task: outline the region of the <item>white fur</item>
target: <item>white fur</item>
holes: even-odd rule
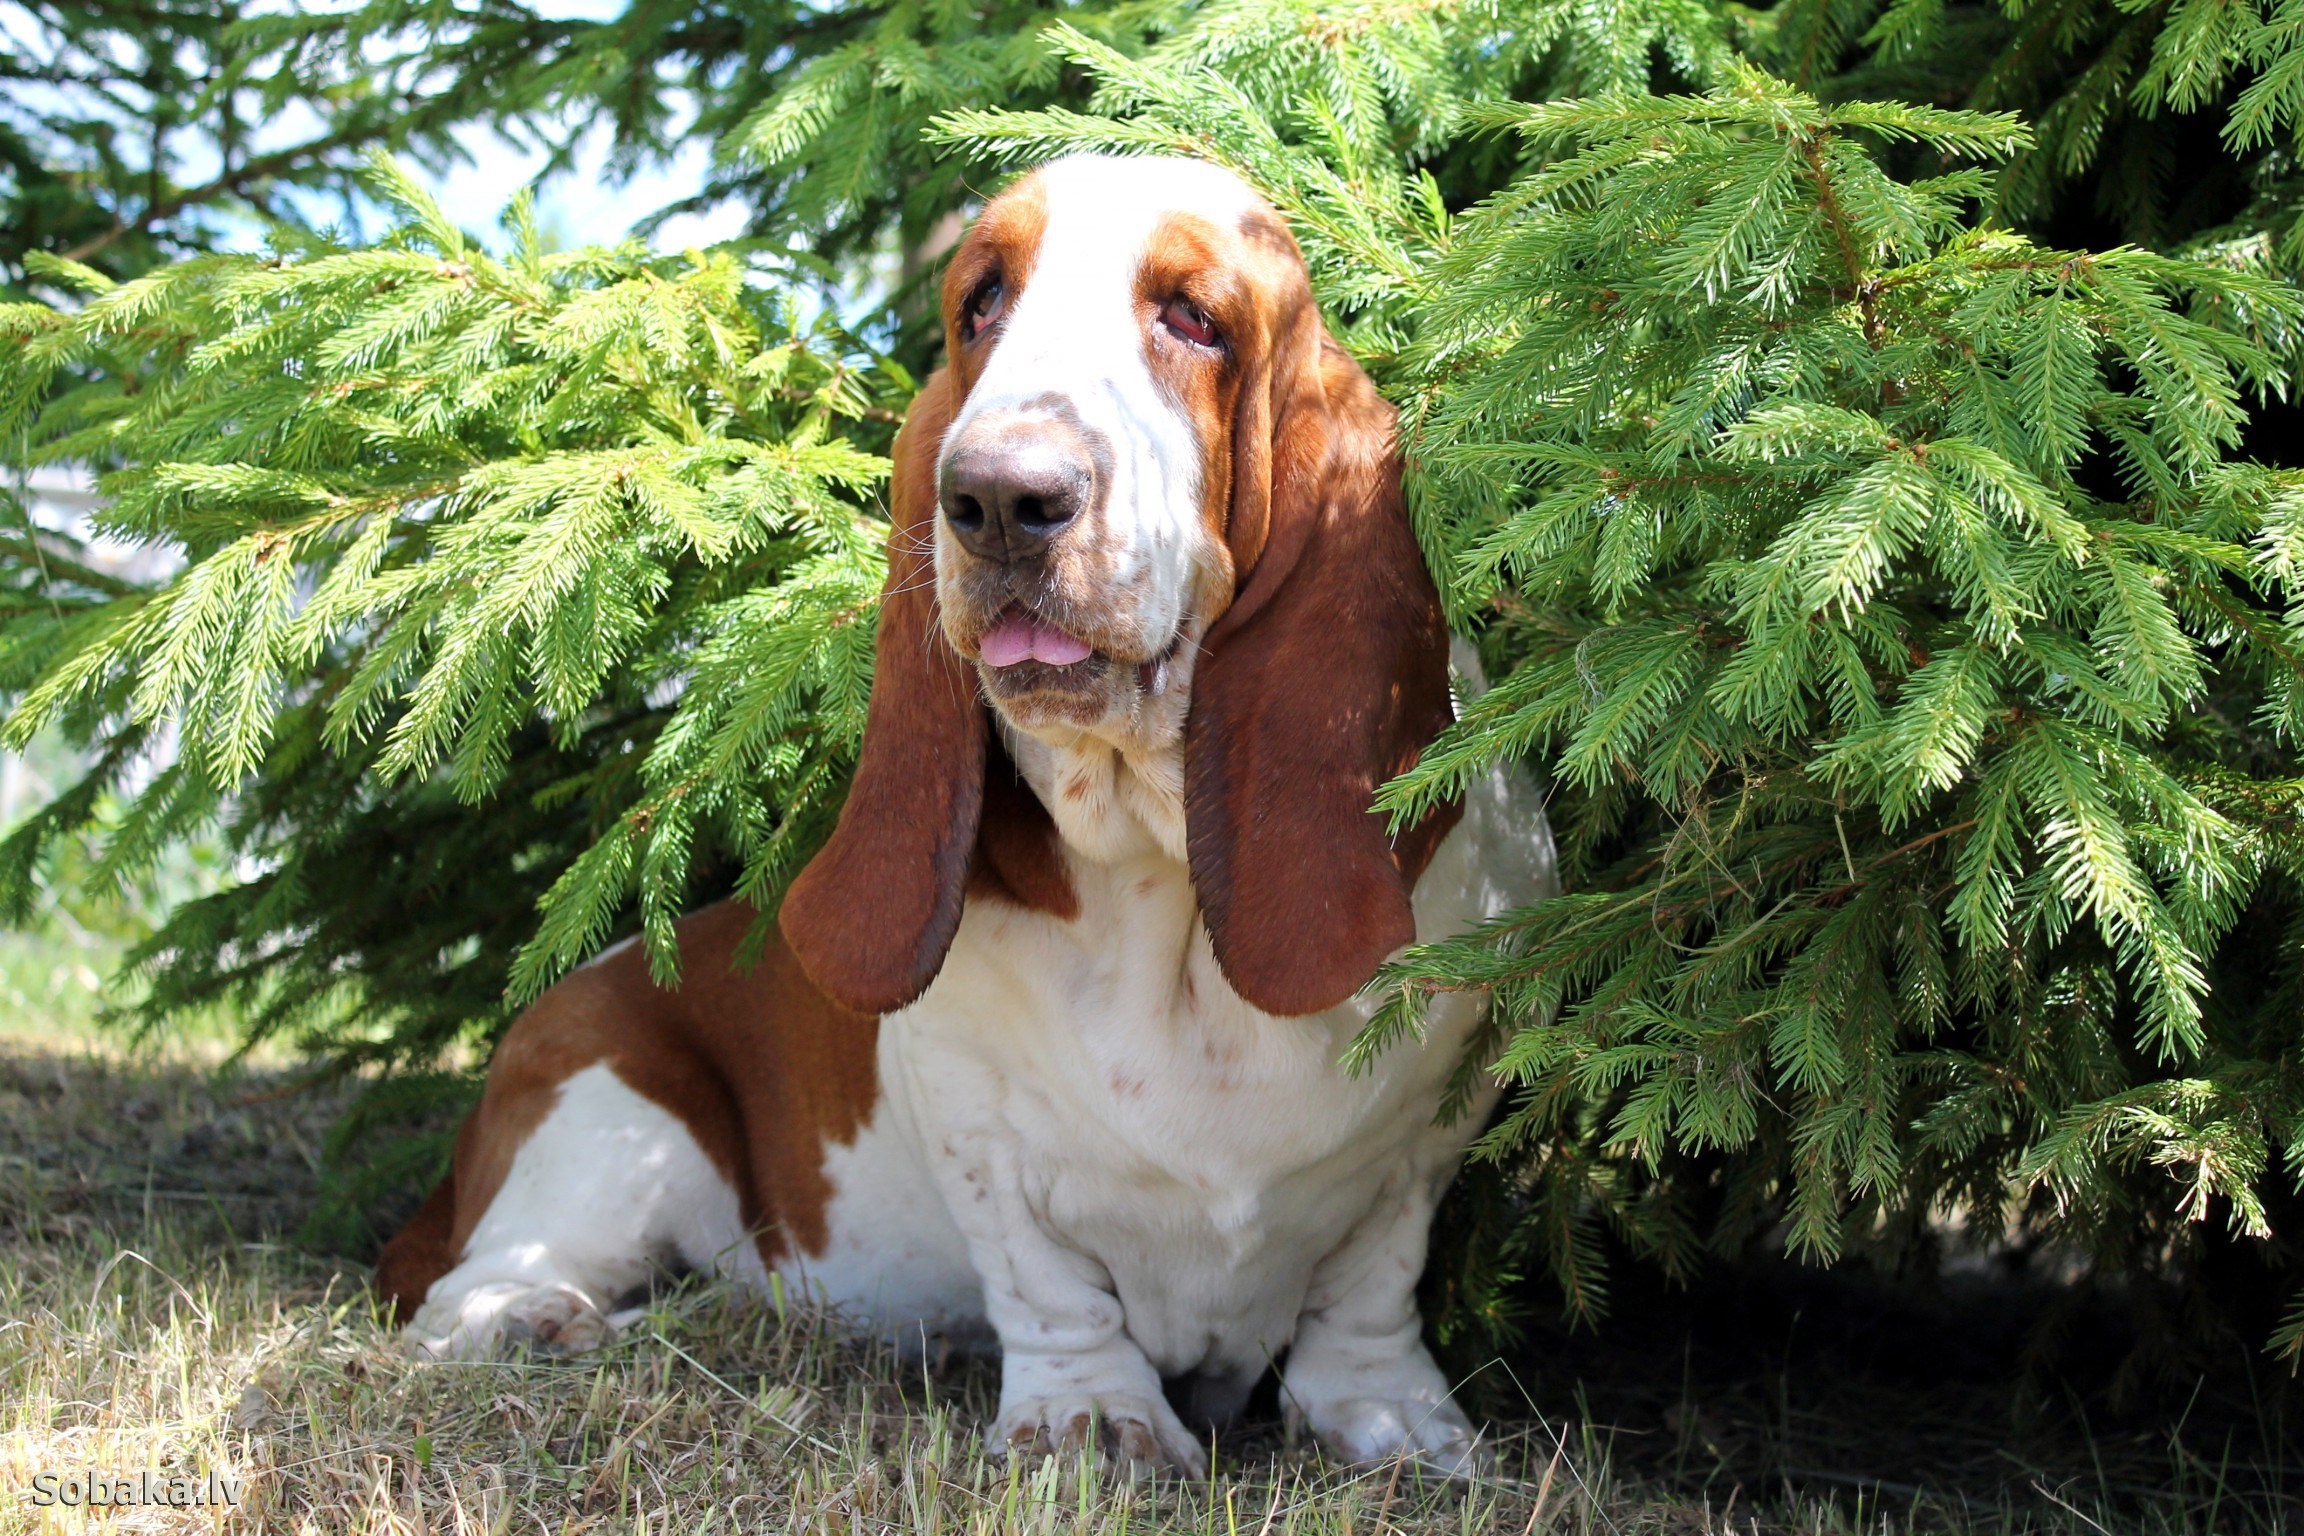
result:
[[[435,1356],[469,1358],[495,1352],[508,1342],[529,1340],[564,1349],[589,1347],[608,1337],[610,1313],[619,1298],[645,1284],[655,1266],[675,1264],[765,1281],[765,1272],[741,1217],[736,1196],[678,1118],[628,1088],[605,1064],[594,1064],[564,1080],[555,1105],[516,1153],[502,1188],[477,1223],[457,1267],[434,1284],[407,1332],[412,1342]]]
[[[1414,1294],[1433,1208],[1494,1091],[1448,1128],[1432,1123],[1442,1087],[1485,1003],[1469,994],[1435,998],[1426,1043],[1387,1052],[1364,1078],[1347,1077],[1338,1060],[1375,1005],[1363,998],[1308,1019],[1265,1016],[1237,998],[1218,972],[1171,826],[1141,826],[1133,840],[1081,813],[1045,776],[1065,755],[1018,742],[1024,770],[1059,816],[1083,910],[1070,922],[995,904],[969,908],[940,977],[919,1002],[882,1023],[883,1095],[908,1106],[927,1166],[968,1242],[1004,1352],[1003,1408],[989,1436],[996,1446],[1084,1393],[1119,1416],[1146,1411],[1164,1447],[1184,1434],[1156,1390],[1161,1376],[1200,1376],[1220,1405],[1284,1352],[1287,1412],[1354,1460],[1411,1450],[1453,1470],[1469,1459],[1472,1435],[1420,1341]],[[1556,888],[1541,801],[1524,781],[1500,769],[1478,785],[1414,894],[1420,939],[1440,938]],[[1127,819],[1165,795],[1115,793],[1100,819]],[[1105,750],[1116,782],[1137,776],[1126,756]],[[1084,844],[1126,850],[1107,861],[1082,855]]]

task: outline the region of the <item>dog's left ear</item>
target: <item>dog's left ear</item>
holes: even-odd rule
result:
[[[1237,595],[1205,637],[1192,682],[1186,781],[1190,869],[1220,968],[1243,999],[1271,1014],[1322,1012],[1358,991],[1391,952],[1415,938],[1410,891],[1460,808],[1443,808],[1395,838],[1371,806],[1377,787],[1407,769],[1452,717],[1445,618],[1404,509],[1391,407],[1326,331],[1296,264],[1270,336],[1245,371],[1235,412],[1228,533]]]
[[[944,641],[938,618],[933,566],[936,458],[958,405],[958,391],[948,371],[932,376],[909,410],[894,447],[888,572],[877,631],[876,665],[861,753],[851,791],[830,840],[789,887],[778,916],[783,933],[809,978],[832,999],[861,1013],[885,1014],[914,1001],[936,976],[957,930],[983,806],[988,727],[972,668]]]

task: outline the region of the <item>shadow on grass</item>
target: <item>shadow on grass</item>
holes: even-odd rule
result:
[[[782,1530],[837,1531],[1192,1531],[1257,1536],[1398,1532],[2009,1532],[2266,1533],[2296,1528],[2277,1414],[2214,1419],[2098,1430],[2079,1412],[2008,1416],[2008,1329],[1989,1296],[1919,1304],[1789,1272],[1745,1274],[1731,1291],[1621,1299],[1615,1323],[1596,1337],[1536,1329],[1527,1348],[1480,1371],[1474,1395],[1496,1419],[1499,1474],[1470,1489],[1426,1486],[1400,1468],[1336,1469],[1285,1441],[1269,1417],[1224,1444],[1208,1484],[1114,1482],[1083,1461],[1012,1468],[977,1456],[973,1442],[997,1388],[988,1363],[901,1361],[884,1348],[845,1340],[817,1313],[700,1284],[669,1289],[631,1335],[597,1356],[476,1366],[410,1365],[368,1302],[362,1265],[294,1243],[320,1187],[321,1147],[357,1086],[298,1092],[286,1068],[221,1068],[223,1046],[133,1054],[81,1030],[53,1038],[0,1030],[0,1532],[95,1529],[99,1516],[30,1505],[31,1478],[43,1470],[232,1471],[246,1486],[238,1509],[139,1509],[100,1516],[106,1531],[238,1529],[368,1533]]]

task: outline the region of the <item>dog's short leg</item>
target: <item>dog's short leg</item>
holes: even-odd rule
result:
[[[1158,1373],[1124,1329],[1123,1308],[1100,1264],[1051,1242],[1035,1227],[1011,1234],[999,1253],[977,1255],[990,1318],[1001,1340],[1003,1369],[999,1410],[985,1437],[992,1455],[1070,1453],[1092,1445],[1114,1463],[1131,1472],[1169,1465],[1196,1475],[1205,1468],[1205,1451],[1167,1402]]]
[[[985,1139],[973,1148],[974,1156],[950,1158],[938,1174],[955,1181],[961,1198],[951,1201],[983,1288],[985,1312],[1001,1343],[1003,1371],[999,1409],[984,1438],[991,1456],[1066,1454],[1090,1447],[1130,1474],[1169,1465],[1196,1475],[1206,1467],[1206,1452],[1166,1400],[1159,1374],[1125,1328],[1123,1308],[1107,1271],[1095,1260],[1051,1238],[1034,1212],[1007,1151]]]
[[[1283,1373],[1283,1404],[1292,1431],[1308,1427],[1330,1451],[1351,1462],[1372,1462],[1403,1454],[1448,1477],[1470,1476],[1481,1465],[1476,1434],[1423,1343],[1414,1290],[1422,1272],[1437,1183],[1433,1176],[1404,1169],[1384,1191],[1376,1207],[1315,1273]]]
[[[521,1146],[500,1188],[473,1229],[456,1266],[432,1285],[406,1334],[423,1353],[450,1358],[484,1357],[523,1347],[568,1353],[597,1347],[615,1334],[609,1314],[617,1298],[644,1284],[657,1265],[675,1261],[699,1269],[727,1268],[758,1278],[758,1255],[744,1234],[737,1196],[679,1119],[630,1089],[603,1063],[566,1078],[542,1122]]]

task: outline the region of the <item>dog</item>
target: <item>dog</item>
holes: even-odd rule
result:
[[[925,384],[897,438],[877,669],[854,784],[829,841],[791,886],[757,964],[733,964],[756,916],[731,902],[682,921],[682,985],[659,989],[630,940],[567,976],[520,1017],[499,1046],[446,1178],[381,1256],[376,1281],[424,1352],[477,1357],[520,1343],[578,1350],[611,1336],[615,1304],[667,1264],[804,1288],[863,1328],[997,1340],[1003,1381],[990,1452],[1097,1450],[1128,1465],[1205,1469],[1198,1428],[1226,1425],[1275,1362],[1289,1424],[1353,1463],[1404,1455],[1451,1474],[1476,1465],[1478,1437],[1423,1343],[1415,1296],[1434,1210],[1495,1090],[1445,1125],[1436,1111],[1486,1003],[1471,992],[1434,995],[1424,1036],[1352,1076],[1339,1057],[1376,1005],[1359,993],[1387,957],[1554,892],[1552,845],[1535,788],[1504,768],[1396,835],[1370,803],[1454,719],[1449,632],[1403,505],[1393,411],[1322,323],[1299,248],[1278,213],[1232,173],[1193,160],[1068,156],[993,198],[955,249],[941,290],[948,364]]]

